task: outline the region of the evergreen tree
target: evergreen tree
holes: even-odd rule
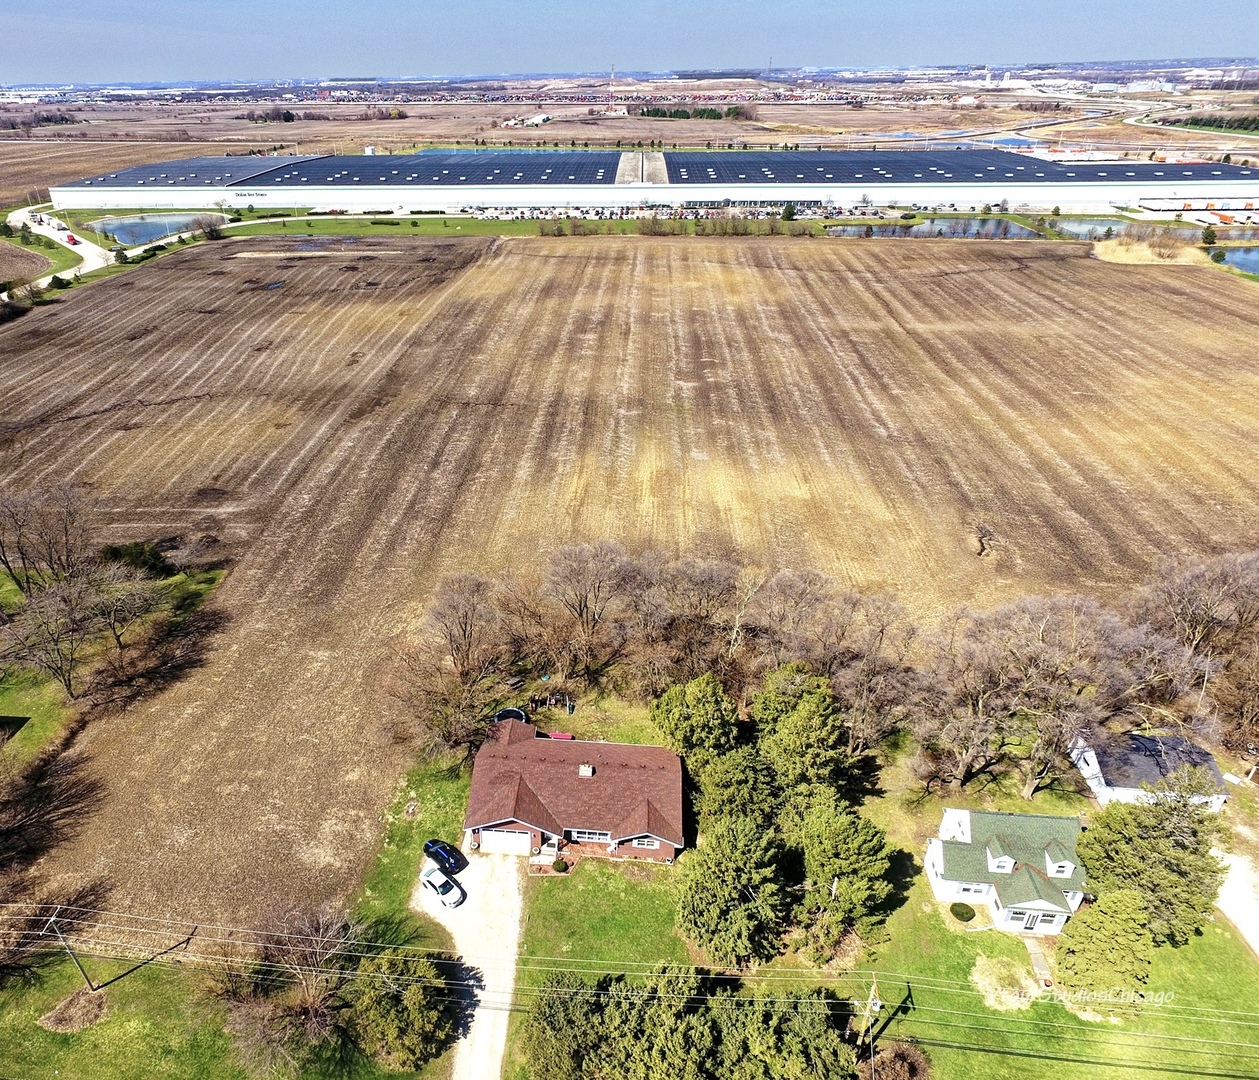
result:
[[[1147,788],[1153,799],[1143,804],[1111,803],[1081,836],[1076,846],[1092,886],[1099,891],[1133,889],[1140,893],[1149,915],[1148,925],[1157,945],[1181,946],[1198,933],[1211,914],[1225,870],[1210,850],[1224,835],[1219,816],[1197,799],[1214,792],[1214,778],[1203,769],[1178,770],[1158,785]]]
[[[815,798],[802,817],[792,841],[803,850],[806,888],[796,921],[807,929],[814,953],[828,958],[849,929],[866,930],[877,920],[880,909],[893,891],[888,877],[893,849],[882,830],[831,796]]]
[[[720,755],[734,748],[738,710],[714,675],[707,673],[683,685],[674,685],[652,704],[651,713],[653,722],[672,748],[684,758],[693,776],[700,778],[707,767]]]
[[[1067,924],[1059,939],[1057,950],[1058,978],[1065,990],[1099,995],[1097,1001],[1130,1011],[1130,1004],[1122,999],[1108,1003],[1106,997],[1116,991],[1133,994],[1139,993],[1148,980],[1155,945],[1149,926],[1149,915],[1140,892],[1134,889],[1120,889],[1102,895],[1096,903],[1075,915]]]
[[[545,978],[529,1009],[528,1022],[521,1028],[521,1046],[530,1067],[531,1075],[556,1080],[578,1080],[587,1075],[586,1062],[601,1041],[602,1001],[576,973],[560,972]]]
[[[355,1030],[365,1051],[397,1069],[416,1069],[442,1052],[454,1036],[455,1024],[447,1000],[450,994],[442,974],[434,964],[402,950],[390,949],[365,959],[359,964],[354,982],[346,994],[351,1002]]]
[[[781,841],[759,821],[743,816],[721,818],[711,825],[697,849],[684,860],[679,889],[678,924],[683,934],[702,948],[719,964],[735,966],[774,955],[778,948],[778,934],[787,904],[781,883],[780,861],[783,853]]]
[[[854,1075],[855,1054],[844,1037],[847,1016],[838,1002],[824,990],[777,993],[772,998],[732,999],[715,998],[713,1007],[720,1033],[720,1050],[714,1074],[724,1080],[812,1080],[823,1077],[829,1080],[843,1080]]]
[[[803,785],[841,786],[854,761],[848,750],[848,735],[843,716],[836,708],[830,688],[827,684],[824,689],[813,689],[806,693],[790,711],[779,717],[772,731],[760,739],[761,753],[774,771],[779,786],[785,793]]]
[[[798,661],[781,665],[765,674],[762,690],[753,697],[749,711],[757,726],[758,737],[763,738],[775,731],[781,719],[792,712],[807,695],[829,692],[830,686],[827,680],[812,673],[806,664]]]
[[[779,797],[774,784],[773,773],[755,746],[745,746],[716,758],[703,774],[697,808],[702,827],[707,828],[720,818],[735,815],[747,816],[771,828],[778,811]]]

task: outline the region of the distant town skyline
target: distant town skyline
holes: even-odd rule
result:
[[[1139,60],[1259,54],[1259,5],[1253,0],[972,0],[884,0],[876,5],[848,0],[781,0],[773,6],[748,0],[635,0],[609,0],[596,6],[576,0],[474,0],[458,5],[419,0],[70,0],[53,7],[42,0],[6,0],[7,51],[0,78],[5,85],[29,83],[159,82],[334,77],[456,76],[568,72],[737,68],[796,67],[889,67]]]

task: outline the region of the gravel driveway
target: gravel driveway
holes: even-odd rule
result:
[[[462,905],[453,909],[445,908],[431,891],[423,888],[418,878],[411,899],[411,908],[434,919],[451,933],[456,951],[468,967],[476,970],[484,981],[477,993],[478,998],[469,1032],[456,1046],[451,1080],[498,1080],[501,1074],[514,988],[522,909],[522,881],[526,861],[516,856],[470,853],[468,866],[456,877],[468,896]]]
[[[1227,875],[1218,895],[1217,905],[1259,957],[1259,872],[1250,860],[1242,856],[1216,852],[1227,868]]]

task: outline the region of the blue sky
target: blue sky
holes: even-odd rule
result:
[[[863,66],[1259,55],[1259,0],[777,0],[773,3],[744,0],[462,0],[0,0],[6,46],[0,66],[0,83],[120,81],[360,75],[441,75],[619,69],[628,70],[729,67],[797,66]]]

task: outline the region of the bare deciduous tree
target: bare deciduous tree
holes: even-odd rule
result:
[[[611,541],[601,540],[596,542],[563,547],[548,561],[541,594],[559,602],[571,620],[571,642],[576,662],[588,677],[610,657],[611,649],[604,630],[611,605],[623,594],[628,572],[626,553],[620,545]]]
[[[462,573],[443,579],[439,584],[434,600],[427,613],[427,621],[442,643],[458,678],[465,683],[475,682],[485,677],[501,660],[502,638],[498,625],[498,613],[494,605],[494,583],[488,578],[478,574]]]
[[[117,649],[122,651],[126,634],[161,606],[165,592],[160,584],[142,573],[113,562],[96,569],[89,582],[96,595],[96,607],[101,623],[108,629]]]
[[[1025,799],[1069,766],[1068,753],[1077,737],[1112,719],[1127,716],[1131,723],[1141,722],[1151,711],[1164,720],[1185,715],[1171,708],[1193,680],[1199,667],[1191,653],[1146,625],[1134,627],[1089,599],[1029,596],[983,613],[959,613],[946,635],[937,640],[933,668],[941,684],[919,713],[915,729],[925,754],[925,771],[959,787],[1007,758],[1015,745],[1021,747]]]
[[[1203,660],[1198,687],[1201,706],[1216,705],[1224,739],[1231,746],[1244,749],[1259,740],[1259,551],[1208,559],[1170,561],[1160,566],[1154,580],[1135,598],[1134,613],[1194,651]]]
[[[4,657],[43,671],[57,680],[71,698],[77,697],[78,688],[77,679],[84,654],[93,635],[102,629],[97,592],[87,580],[61,580],[44,586],[31,596],[4,630]]]
[[[92,508],[82,488],[66,484],[33,491],[0,490],[0,565],[27,597],[43,585],[80,576],[93,564],[95,553],[92,536]]]

